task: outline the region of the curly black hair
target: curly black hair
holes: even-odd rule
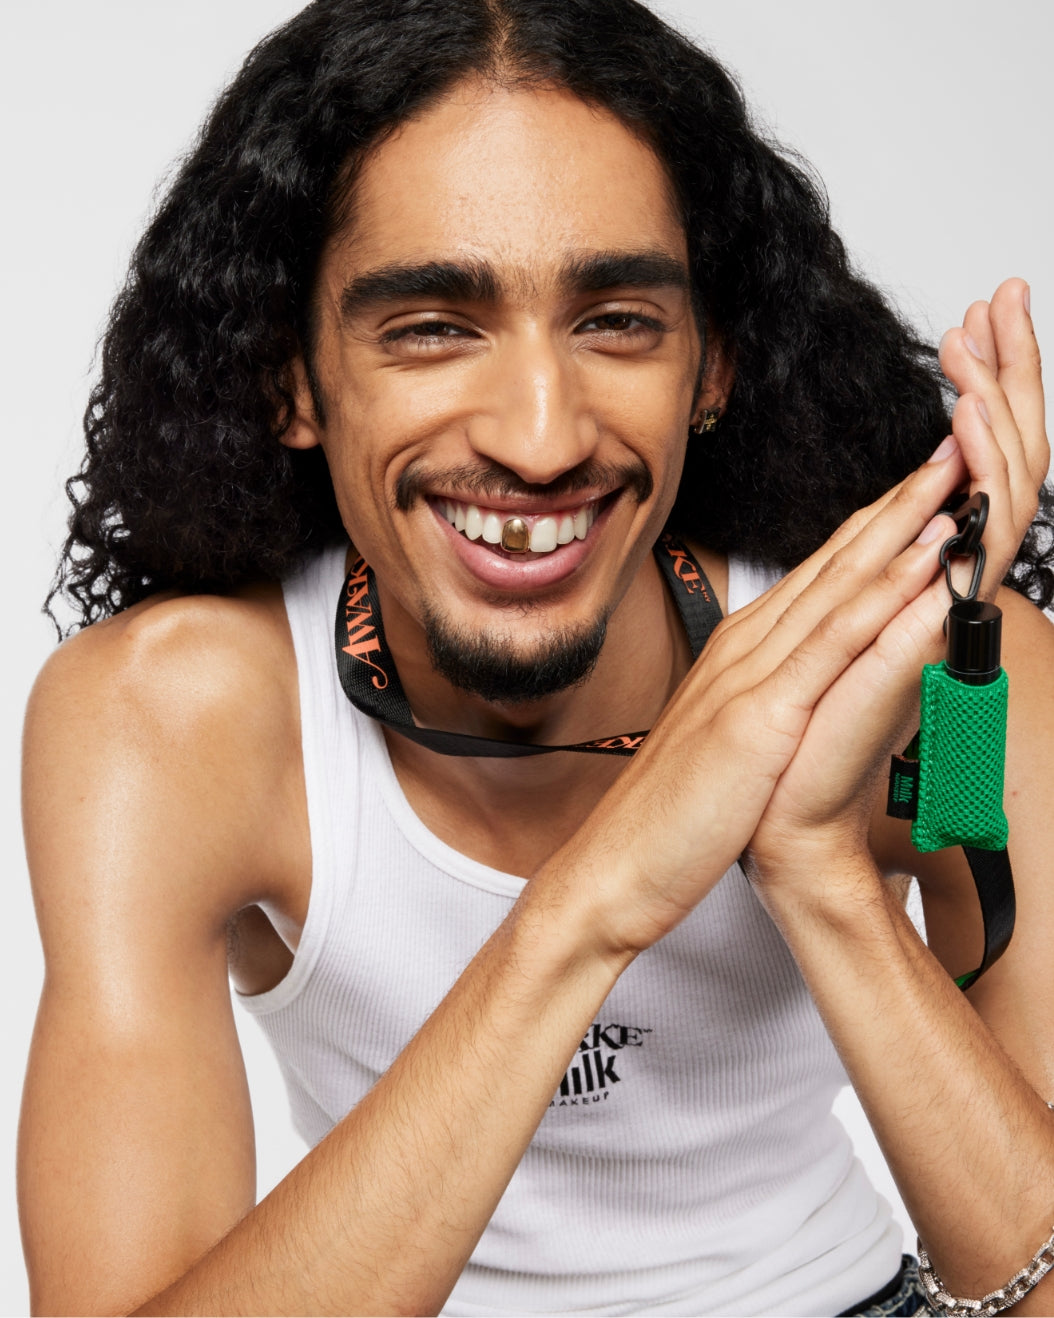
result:
[[[810,553],[854,509],[883,492],[922,460],[948,431],[948,400],[933,350],[920,342],[875,289],[855,274],[830,223],[826,196],[804,166],[756,132],[735,82],[718,63],[634,0],[317,0],[258,45],[216,105],[133,255],[128,280],[113,306],[85,419],[87,458],[67,487],[73,505],[69,536],[47,607],[63,593],[86,624],[163,589],[222,591],[254,578],[282,576],[304,552],[343,533],[322,452],[291,450],[279,442],[292,411],[288,364],[299,352],[311,359],[311,304],[317,264],[367,150],[467,75],[558,86],[607,109],[652,145],[671,175],[687,232],[697,309],[735,362],[736,382],[714,443],[692,443],[673,515],[674,526],[710,546],[789,566]],[[1008,579],[1043,606],[1054,598],[1054,494],[1049,491]]]

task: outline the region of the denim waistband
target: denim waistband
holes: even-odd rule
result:
[[[854,1307],[844,1311],[838,1318],[908,1318],[918,1314],[927,1315],[932,1313],[919,1277],[917,1259],[910,1255],[903,1255],[899,1272],[886,1286]]]

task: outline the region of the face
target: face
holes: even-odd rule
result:
[[[323,445],[346,528],[376,574],[393,652],[427,642],[434,653],[500,657],[507,670],[537,671],[540,662],[599,646],[604,624],[642,570],[675,496],[689,424],[707,397],[695,398],[702,349],[690,306],[686,244],[663,168],[654,153],[611,116],[560,90],[502,90],[470,81],[373,151],[354,185],[352,213],[324,251],[319,274],[313,366],[325,413],[316,417],[301,369],[296,419],[284,439],[291,446]],[[518,516],[531,537],[527,553],[501,548],[502,527]],[[492,700],[501,695],[480,681],[474,688]],[[576,680],[568,668],[550,687]],[[444,671],[458,685],[456,657]]]

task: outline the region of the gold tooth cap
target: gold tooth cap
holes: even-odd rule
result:
[[[519,516],[514,516],[505,522],[502,529],[501,542],[502,549],[510,553],[524,553],[530,549],[530,529],[526,522]]]

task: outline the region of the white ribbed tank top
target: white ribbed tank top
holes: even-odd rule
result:
[[[450,1314],[598,1313],[833,1315],[883,1286],[899,1267],[901,1241],[887,1205],[871,1186],[830,1106],[846,1077],[788,950],[737,866],[730,869],[695,913],[624,972],[590,1030],[445,1309]],[[345,546],[313,559],[283,586],[298,664],[313,868],[309,913],[291,970],[275,990],[242,1000],[271,1040],[287,1083],[294,1124],[310,1145],[319,1141],[387,1069],[515,901],[524,880],[464,857],[432,834],[413,813],[395,777],[380,727],[349,705],[339,685],[333,655],[334,617],[344,575]],[[772,573],[733,559],[729,579],[730,612],[771,584]],[[490,1102],[485,1088],[468,1102]]]

